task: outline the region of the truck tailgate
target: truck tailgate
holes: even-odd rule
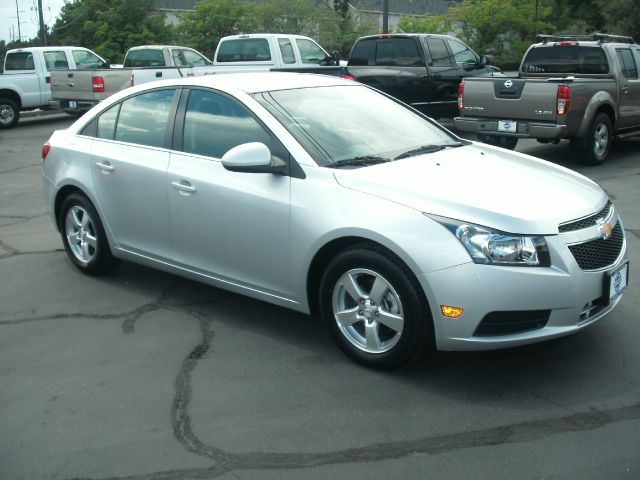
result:
[[[127,69],[117,69],[82,70],[52,71],[51,78],[51,82],[52,98],[59,100],[78,100],[83,101],[102,100],[114,93],[130,86],[130,79],[131,71]],[[94,77],[98,77],[102,79],[102,83],[104,87],[103,91],[94,91]]]
[[[470,116],[487,117],[499,119],[523,119],[556,122],[556,107],[558,83],[545,80],[532,79],[504,78],[467,78],[464,82],[464,107],[461,112],[462,116]]]

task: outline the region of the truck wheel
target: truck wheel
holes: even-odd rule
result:
[[[7,98],[0,98],[0,129],[6,129],[14,127],[18,123],[20,113],[19,109],[14,101]]]
[[[583,140],[584,155],[582,158],[582,162],[588,165],[598,165],[603,163],[608,156],[611,148],[612,140],[612,123],[610,117],[604,113],[598,113],[594,119],[587,134]]]

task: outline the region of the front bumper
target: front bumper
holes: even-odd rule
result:
[[[511,267],[475,264],[471,262],[419,276],[419,280],[427,296],[434,321],[436,343],[438,350],[485,350],[505,348],[528,344],[572,334],[603,318],[617,306],[621,299],[621,295],[608,302],[608,293],[605,289],[605,276],[618,269],[627,262],[626,243],[624,238],[621,251],[614,263],[598,270],[586,271],[580,268],[568,247],[578,241],[582,241],[584,233],[573,232],[546,237],[551,256],[551,267]],[[546,318],[540,325],[527,327],[512,334],[507,327],[503,333],[487,334],[487,330],[479,327],[484,319],[491,317],[506,322],[514,321],[536,315]],[[445,317],[440,310],[441,305],[457,306],[464,309],[463,314],[456,319]]]
[[[498,125],[499,119],[489,118],[455,117],[454,122],[455,128],[460,131],[474,133],[481,135],[494,136],[502,136],[515,138],[558,139],[569,138],[569,130],[567,125],[559,125],[555,123],[547,122],[537,122],[526,120],[517,120],[517,131],[514,133],[498,132]]]

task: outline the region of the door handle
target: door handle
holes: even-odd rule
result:
[[[104,172],[102,173],[106,173],[114,171],[115,168],[108,162],[103,163],[99,162],[96,162],[96,166]]]
[[[621,88],[621,89],[625,94],[628,93],[629,88],[628,86],[624,86],[622,87]]]
[[[175,181],[171,182],[172,186],[177,189],[180,193],[180,194],[187,195],[196,192],[196,187],[192,186],[188,181],[184,180],[180,181],[181,182]]]

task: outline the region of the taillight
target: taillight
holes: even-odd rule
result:
[[[92,89],[93,93],[104,93],[105,91],[105,87],[104,80],[102,77],[98,76],[93,76],[92,79]]]
[[[557,104],[556,115],[564,115],[568,112],[570,105],[570,98],[571,94],[569,86],[559,85],[557,91]]]
[[[133,72],[130,76],[130,86],[133,87],[134,85],[134,76]]]
[[[343,73],[343,74],[339,75],[341,76],[341,78],[353,81],[355,81],[355,77],[351,75]]]
[[[459,110],[463,110],[464,106],[464,98],[463,100],[464,94],[464,84],[462,81],[459,85],[458,92],[458,106]]]
[[[41,155],[43,163],[44,163],[45,160],[50,151],[51,147],[49,143],[50,142],[45,142],[42,147],[41,151]]]

